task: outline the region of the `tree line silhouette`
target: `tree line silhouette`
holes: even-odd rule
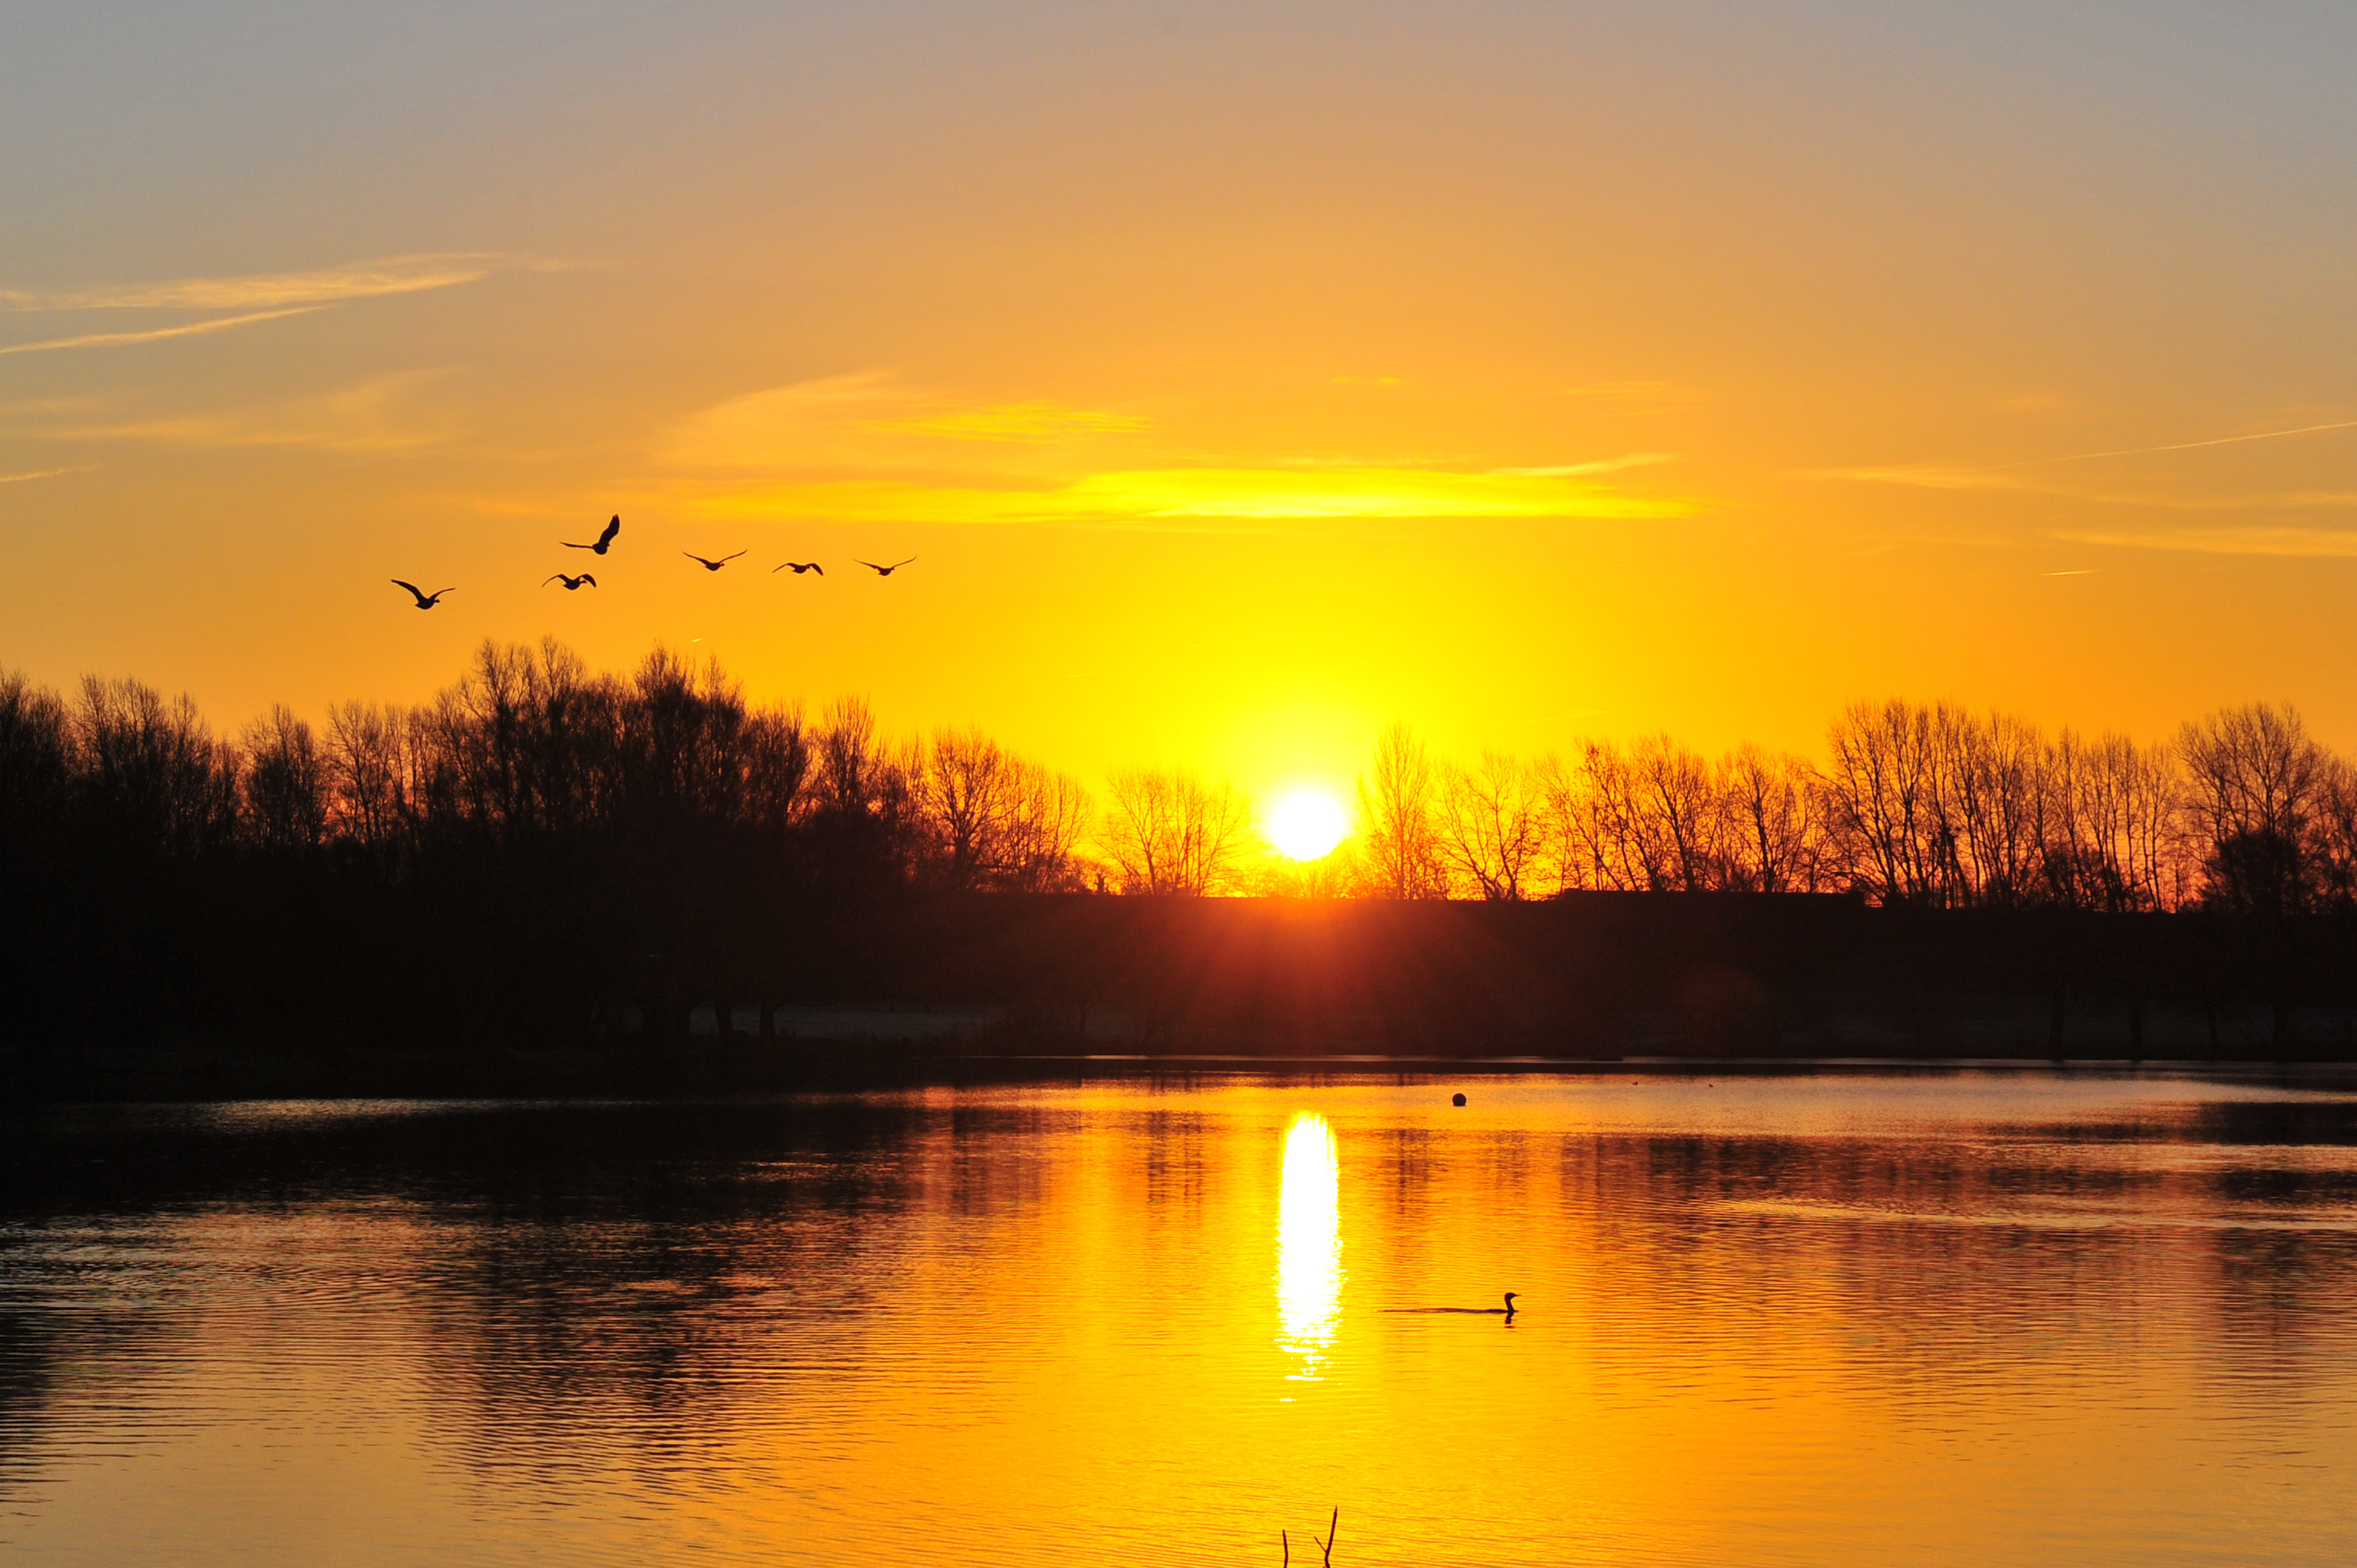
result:
[[[459,679],[422,704],[342,702],[312,724],[282,706],[222,737],[189,701],[129,680],[90,678],[69,696],[0,673],[0,1075],[100,1090],[113,1081],[82,1046],[260,1042],[329,1071],[346,1047],[404,1052],[683,1039],[694,1009],[911,1003],[998,1009],[1009,1038],[1040,1041],[1325,1038],[1456,1050],[1608,1038],[1639,1013],[1754,1022],[1891,983],[1918,1012],[1959,975],[1991,993],[2115,992],[2201,1011],[2222,1041],[2247,990],[2290,1041],[2315,1034],[2299,1007],[2341,1006],[2352,921],[2294,918],[2357,912],[2357,769],[2311,739],[2287,707],[2234,707],[2189,724],[2165,746],[2083,737],[1939,703],[1859,704],[1835,718],[1823,763],[1746,746],[1714,760],[1665,736],[1455,764],[1396,725],[1381,736],[1358,782],[1355,832],[1324,861],[1298,865],[1270,854],[1242,791],[1181,769],[1116,771],[1101,793],[968,727],[895,739],[857,699],[817,710],[752,701],[723,670],[658,648],[629,672],[598,672],[558,642],[482,646]],[[1335,897],[1329,919],[1291,921],[1286,899]],[[1846,892],[1849,901],[1694,897]]]
[[[360,702],[337,703],[317,727],[279,705],[230,740],[216,738],[188,696],[171,700],[136,681],[88,678],[70,702],[15,674],[0,674],[0,839],[19,857],[44,847],[111,859],[325,861],[348,873],[400,881],[437,864],[597,841],[617,845],[712,838],[797,872],[818,887],[904,881],[951,890],[1063,891],[1084,886],[1077,847],[1089,815],[1089,797],[1074,779],[1008,753],[977,731],[946,729],[921,742],[888,742],[864,701],[841,699],[810,721],[792,704],[754,704],[716,664],[698,666],[659,648],[628,676],[590,671],[576,653],[552,639],[537,648],[486,642],[459,681],[416,707]]]
[[[2290,706],[2253,703],[2184,724],[2173,744],[2141,746],[2117,734],[2089,740],[2070,728],[2051,736],[2016,715],[1973,714],[1949,703],[1889,702],[1851,705],[1830,725],[1825,765],[1748,745],[1715,760],[1663,735],[1622,746],[1598,740],[1533,761],[1492,752],[1470,767],[1437,762],[1404,727],[1384,731],[1359,789],[1360,886],[1381,897],[1522,899],[1570,891],[1855,892],[1878,904],[1946,908],[2050,908],[2124,912],[2204,908],[2266,917],[2357,908],[2357,768],[2311,738]]]
[[[1576,890],[1855,893],[1890,906],[2150,911],[2201,907],[2269,917],[2357,907],[2357,767],[2314,741],[2289,706],[2249,703],[2187,723],[2169,745],[2044,731],[2020,717],[1900,701],[1851,705],[1831,724],[1824,763],[1747,745],[1714,760],[1664,735],[1526,758],[1492,751],[1466,766],[1437,758],[1402,725],[1384,730],[1358,781],[1355,832],[1322,864],[1296,865],[1268,853],[1243,793],[1183,769],[1115,772],[1101,809],[1082,784],[967,728],[893,741],[863,701],[843,698],[809,718],[798,705],[753,703],[724,671],[657,648],[630,674],[597,672],[553,638],[536,648],[485,642],[461,678],[422,705],[340,703],[316,726],[278,705],[231,739],[217,738],[191,702],[130,680],[87,679],[70,699],[0,672],[0,850],[13,881],[70,865],[101,882],[163,864],[311,865],[340,876],[396,882],[496,859],[546,865],[556,853],[599,848],[652,875],[669,855],[755,870],[813,897],[888,890],[1313,895],[1528,900]]]

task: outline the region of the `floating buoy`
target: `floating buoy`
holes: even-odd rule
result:
[[[1467,1098],[1463,1092],[1458,1092],[1452,1096],[1452,1106],[1463,1108],[1467,1103]]]

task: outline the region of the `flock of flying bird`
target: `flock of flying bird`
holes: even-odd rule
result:
[[[622,526],[618,514],[611,519],[594,542],[558,542],[565,548],[587,550],[601,557],[607,555]],[[406,580],[392,579],[393,583],[411,593],[419,610],[434,609],[447,594],[456,589],[445,587],[429,595]],[[589,571],[572,575],[560,571],[544,581],[542,587],[561,583],[569,593],[584,586],[597,587],[597,579]],[[741,550],[717,559],[706,558],[683,550],[682,553],[714,573],[748,552]],[[823,577],[823,568],[818,562],[785,562],[771,569],[773,573],[791,569],[798,575],[814,572]],[[860,560],[856,563],[886,578],[917,558],[911,557],[885,565]]]

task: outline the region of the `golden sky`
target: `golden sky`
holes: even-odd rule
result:
[[[2357,182],[2357,16],[2337,8],[1994,5],[1943,17],[1856,5],[519,5],[22,8],[0,27],[0,662],[57,684],[98,671],[187,689],[231,727],[268,703],[420,697],[455,674],[477,640],[560,635],[599,663],[630,663],[657,640],[718,655],[761,696],[866,694],[899,728],[968,722],[1092,780],[1125,764],[1190,761],[1264,796],[1302,779],[1345,786],[1376,728],[1399,716],[1455,754],[1667,729],[1713,749],[1748,737],[1814,753],[1829,714],[1856,697],[1943,696],[2151,738],[2222,702],[2288,698],[2336,745],[2357,745],[2357,366],[2348,271]],[[620,511],[625,532],[605,561],[558,549]],[[421,616],[388,578],[458,590]],[[567,596],[541,579],[588,561],[600,586]],[[786,558],[823,560],[824,580],[769,571]],[[681,558],[745,550],[719,575]],[[888,582],[852,564],[915,557]]]

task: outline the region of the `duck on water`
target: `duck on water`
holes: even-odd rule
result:
[[[1494,1308],[1473,1308],[1451,1306],[1382,1309],[1389,1313],[1407,1315],[1464,1315],[1501,1316],[1509,1319],[1515,1316],[1516,1308],[1514,1305],[1518,1292],[1503,1292],[1503,1306]]]

